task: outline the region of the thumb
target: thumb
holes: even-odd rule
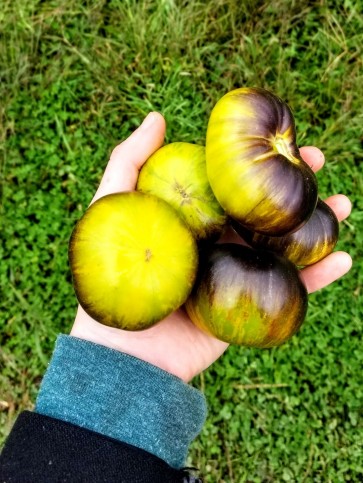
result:
[[[118,192],[135,190],[139,171],[148,158],[163,144],[166,126],[165,121],[162,115],[156,112],[151,112],[146,117],[141,125],[123,142],[114,148],[98,189],[91,203],[105,195]]]

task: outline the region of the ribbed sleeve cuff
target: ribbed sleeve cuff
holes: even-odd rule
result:
[[[206,403],[202,393],[178,378],[152,365],[124,353],[87,341],[70,336],[60,335],[57,340],[54,354],[43,380],[36,404],[36,412],[55,418],[72,423],[143,449],[161,458],[174,468],[179,468],[184,465],[189,445],[200,432],[206,417]]]

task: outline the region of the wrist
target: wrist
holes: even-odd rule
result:
[[[88,315],[79,304],[77,311],[76,317],[72,328],[70,332],[70,336],[89,341],[116,350],[120,350],[118,337],[119,333],[119,330],[115,328],[106,326],[99,323]]]
[[[200,371],[193,370],[193,366],[184,363],[182,358],[179,358],[175,352],[175,347],[172,343],[168,343],[169,338],[173,339],[176,338],[175,331],[176,326],[179,330],[182,325],[186,323],[183,317],[177,312],[165,320],[147,330],[134,332],[128,331],[106,326],[97,322],[86,313],[81,306],[79,306],[74,324],[69,335],[130,355],[155,366],[181,379],[187,383]]]

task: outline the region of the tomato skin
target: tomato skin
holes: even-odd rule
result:
[[[208,240],[217,239],[224,229],[227,222],[226,215],[214,196],[207,177],[205,155],[205,146],[182,142],[176,142],[164,146],[159,149],[146,161],[140,172],[137,185],[137,190],[157,196],[170,204],[189,227],[197,240]]]
[[[272,237],[251,232],[247,230],[241,225],[236,222],[232,221],[232,226],[237,233],[250,245],[255,248],[262,248],[267,250],[271,250],[278,254],[287,258],[296,265],[301,266],[306,266],[311,265],[324,258],[333,251],[338,239],[339,233],[339,223],[332,209],[325,203],[319,199],[313,214],[305,224],[298,230],[290,234],[280,237]]]
[[[184,303],[193,287],[198,265],[198,251],[196,242],[190,231],[172,207],[157,197],[137,192],[124,192],[106,195],[91,205],[77,224],[71,236],[69,247],[69,258],[76,295],[81,305],[90,316],[102,324],[126,330],[143,330],[153,325],[174,311]]]
[[[193,323],[203,331],[225,342],[238,345],[262,348],[267,348],[280,345],[290,338],[297,332],[304,320],[307,310],[307,291],[299,276],[298,271],[291,262],[270,252],[252,249],[238,244],[217,244],[201,257],[199,270],[196,282],[192,292],[186,303],[186,310]]]
[[[208,125],[206,143],[206,158],[208,179],[216,198],[228,215],[252,231],[272,236],[280,236],[297,230],[308,220],[315,208],[317,201],[317,182],[313,171],[301,158],[296,142],[296,134],[293,116],[289,107],[278,97],[266,90],[259,88],[240,88],[228,93],[219,100],[212,111]]]

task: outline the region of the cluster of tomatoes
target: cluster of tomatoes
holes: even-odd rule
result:
[[[89,208],[74,230],[70,244],[70,262],[77,296],[84,309],[99,322],[128,330],[141,330],[150,327],[184,304],[193,323],[208,334],[229,343],[257,347],[269,347],[282,344],[298,330],[305,318],[307,307],[307,291],[299,276],[298,267],[315,263],[333,250],[338,238],[338,222],[332,210],[319,198],[315,175],[298,153],[293,115],[287,104],[270,92],[259,88],[242,88],[230,92],[219,100],[212,112],[209,120],[205,147],[186,143],[172,143],[161,148],[149,158],[141,170],[136,192],[113,194],[100,199]],[[233,241],[227,235],[232,229],[235,234]],[[241,238],[236,243],[236,232]]]

